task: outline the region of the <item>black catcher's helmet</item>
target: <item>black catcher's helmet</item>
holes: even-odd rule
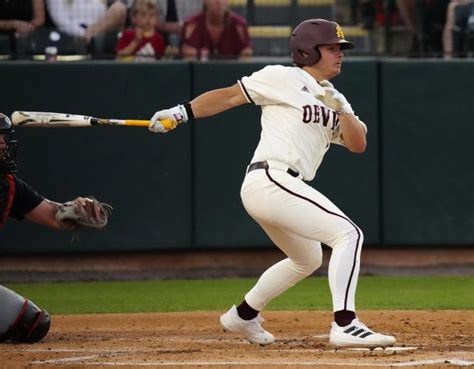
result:
[[[14,131],[10,119],[4,114],[0,113],[0,173],[12,173],[16,172],[16,163],[17,141],[14,136]]]
[[[340,26],[335,22],[329,21],[322,19],[310,19],[303,22],[296,26],[292,33],[290,40],[290,48],[291,54],[294,64],[301,66],[309,66],[318,62],[321,56],[317,46],[329,44],[340,44],[342,49],[350,49],[354,48],[354,44],[344,39],[344,35]]]

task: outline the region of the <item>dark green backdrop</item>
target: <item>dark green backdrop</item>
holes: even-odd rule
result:
[[[33,224],[22,224],[11,219],[0,233],[0,252],[61,252],[131,250],[160,250],[270,246],[271,242],[244,211],[239,194],[244,172],[260,136],[259,107],[248,105],[182,127],[165,135],[153,135],[143,128],[105,127],[70,129],[17,129],[20,142],[19,175],[48,198],[63,202],[79,195],[92,194],[114,205],[115,211],[108,228],[100,232],[81,232],[78,239],[72,240],[72,234],[55,232]],[[473,123],[472,87],[474,83],[474,62],[365,60],[349,60],[344,64],[343,74],[333,82],[347,97],[369,128],[367,152],[362,155],[352,154],[340,147],[334,146],[327,155],[312,185],[330,198],[365,230],[366,243],[396,245],[473,244],[474,238],[472,147]],[[231,85],[239,78],[263,67],[264,63],[219,62],[206,64],[181,62],[144,64],[123,64],[112,62],[59,63],[11,63],[0,63],[0,110],[9,115],[14,110],[56,111],[108,117],[149,119],[155,111],[183,102],[209,89]]]
[[[388,243],[401,244],[474,244],[474,150],[473,146],[474,132],[474,61],[449,62],[423,61],[409,63],[387,61],[382,63],[381,90],[383,98],[382,108],[384,125],[382,140],[383,154],[382,167],[384,216],[383,217],[384,241]]]

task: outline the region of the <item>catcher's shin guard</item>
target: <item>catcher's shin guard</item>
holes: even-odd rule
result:
[[[51,322],[50,314],[46,310],[38,308],[35,304],[27,299],[25,299],[23,306],[15,321],[4,334],[0,335],[0,342],[25,343],[32,343],[40,341],[44,337],[46,336],[49,330]]]

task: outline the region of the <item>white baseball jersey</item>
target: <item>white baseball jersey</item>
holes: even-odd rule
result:
[[[340,137],[339,115],[315,97],[325,95],[324,90],[310,74],[298,67],[287,67],[279,65],[273,65],[264,68],[247,77],[243,77],[239,83],[248,101],[262,107],[262,114],[261,119],[262,131],[260,140],[253,157],[252,162],[267,160],[272,160],[284,163],[301,174],[305,180],[312,180],[323,158],[331,143],[344,144]]]

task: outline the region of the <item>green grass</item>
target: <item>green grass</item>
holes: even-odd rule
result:
[[[162,312],[212,310],[226,310],[231,304],[240,302],[244,295],[255,283],[256,279],[223,279],[219,280],[132,281],[122,282],[41,283],[18,284],[12,283],[7,286],[55,314],[105,313],[116,312]],[[474,277],[360,277],[356,302],[358,310],[385,309],[474,309]],[[268,310],[331,310],[331,301],[327,278],[317,277],[304,280],[268,305]]]

